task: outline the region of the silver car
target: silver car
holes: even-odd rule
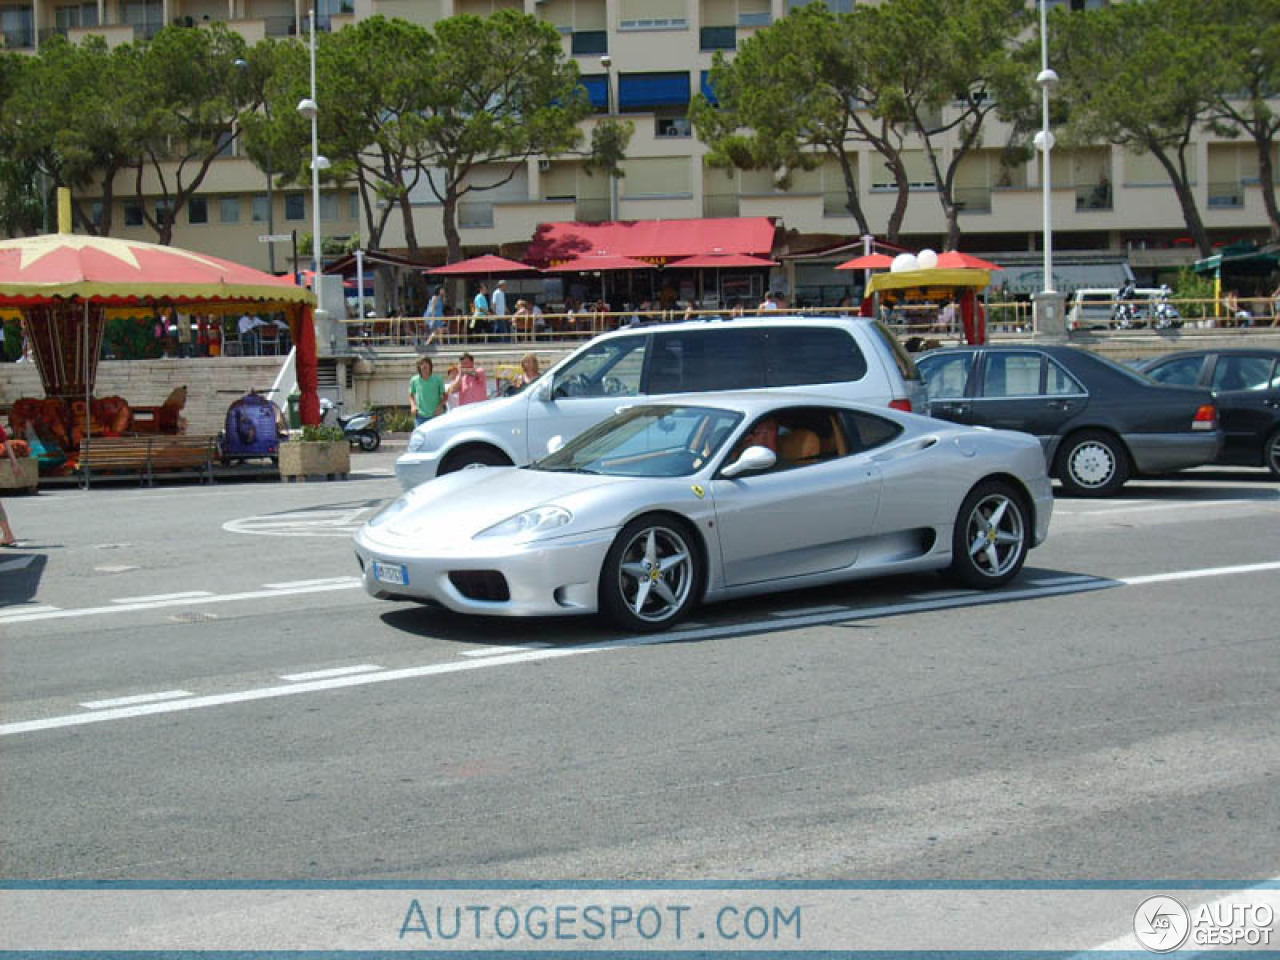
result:
[[[636,403],[528,467],[479,467],[450,474],[409,491],[370,520],[357,534],[355,544],[366,590],[377,599],[424,601],[464,613],[522,616],[603,613],[626,631],[645,632],[669,628],[700,602],[887,574],[943,568],[968,587],[997,588],[1018,574],[1029,550],[1045,540],[1053,505],[1040,443],[1026,434],[971,428],[824,396],[756,392]]]

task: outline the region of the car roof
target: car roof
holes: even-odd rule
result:
[[[658,329],[665,331],[681,331],[726,328],[746,329],[776,326],[780,323],[843,327],[852,323],[871,324],[875,318],[851,315],[829,316],[814,316],[780,313],[771,313],[763,316],[715,317],[674,322],[645,322],[619,328],[596,339],[606,339]]]
[[[878,415],[885,413],[893,414],[898,412],[882,405],[835,397],[828,394],[809,394],[788,389],[690,393],[638,398],[636,403],[622,405],[626,407],[693,406],[731,410],[751,416],[780,407],[796,407],[819,406],[860,410]]]
[[[1054,356],[1075,356],[1079,355],[1094,356],[1092,352],[1080,347],[1070,346],[1061,344],[1029,343],[1022,344],[1010,343],[993,344],[989,343],[981,345],[960,345],[936,348],[918,356],[917,361],[929,356],[965,352],[985,351],[990,352],[1021,352],[1029,350],[1041,351]]]

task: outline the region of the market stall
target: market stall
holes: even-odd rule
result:
[[[970,266],[943,266],[938,263],[943,257],[926,250],[917,255],[903,254],[895,258],[889,271],[872,275],[867,289],[875,303],[929,302],[938,303],[955,302],[958,306],[966,344],[983,344],[987,339],[985,314],[976,294],[990,285],[990,270]]]

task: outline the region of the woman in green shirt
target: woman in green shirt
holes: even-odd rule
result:
[[[409,387],[410,407],[415,420],[415,426],[420,425],[445,410],[445,385],[442,379],[433,373],[433,364],[431,358],[423,357],[418,360],[418,373],[412,377]]]

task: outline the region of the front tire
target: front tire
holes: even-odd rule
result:
[[[987,589],[1003,586],[1017,575],[1025,561],[1030,541],[1030,516],[1023,499],[1011,485],[1002,481],[988,480],[977,485],[963,501],[953,529],[952,546],[952,562],[948,572],[952,578],[969,587]]]
[[[1264,464],[1275,478],[1280,478],[1280,426],[1268,437],[1263,449]]]
[[[512,466],[512,461],[499,450],[488,446],[468,446],[456,451],[448,456],[438,471],[439,476],[470,467],[481,466]]]
[[[697,601],[704,574],[694,535],[684,523],[671,517],[649,516],[635,519],[620,532],[606,556],[599,583],[600,611],[618,627],[633,633],[649,633],[667,629],[684,617]]]
[[[1083,497],[1105,497],[1115,495],[1129,479],[1129,464],[1127,452],[1116,436],[1100,431],[1082,431],[1071,435],[1065,440],[1058,456],[1056,473],[1067,493]]]

